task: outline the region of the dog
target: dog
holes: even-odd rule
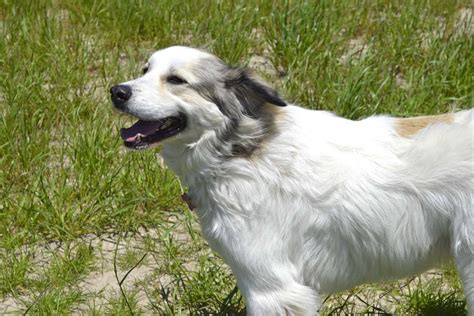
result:
[[[213,250],[220,254],[233,271],[250,315],[313,315],[318,313],[321,293],[332,293],[351,288],[359,284],[400,278],[419,273],[453,258],[462,279],[469,313],[474,316],[474,296],[473,109],[437,116],[402,118],[374,116],[358,121],[347,120],[325,111],[315,111],[289,104],[270,86],[246,69],[228,65],[212,54],[193,48],[174,46],[154,52],[139,78],[113,86],[110,90],[114,107],[137,118],[138,122],[120,132],[126,148],[145,149],[161,143],[163,159],[189,189],[187,197],[195,208],[204,236]]]

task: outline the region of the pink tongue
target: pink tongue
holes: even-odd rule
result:
[[[161,122],[159,121],[145,121],[139,120],[139,121],[135,123],[135,124],[128,128],[123,128],[120,130],[121,138],[129,142],[133,142],[138,136],[140,133],[142,136],[146,136],[156,131],[161,124]]]

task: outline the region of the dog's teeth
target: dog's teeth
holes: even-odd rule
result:
[[[145,145],[139,145],[135,147],[136,149],[141,150],[145,149],[149,146]]]

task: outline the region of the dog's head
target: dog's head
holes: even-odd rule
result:
[[[230,146],[230,151],[245,151],[252,150],[249,139],[266,133],[272,123],[270,111],[265,111],[266,104],[285,106],[286,104],[272,88],[255,78],[245,69],[230,66],[211,54],[193,48],[174,46],[155,52],[146,64],[141,77],[113,86],[110,90],[113,103],[116,108],[139,119],[132,127],[121,129],[121,135],[127,147],[135,149],[144,149],[159,142],[192,144],[204,137],[213,137]]]

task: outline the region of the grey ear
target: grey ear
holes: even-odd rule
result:
[[[262,105],[265,103],[269,103],[278,106],[283,107],[287,105],[287,103],[281,99],[276,91],[264,83],[253,77],[247,69],[237,68],[231,68],[225,82],[226,87],[234,90],[238,99],[244,101],[242,105],[253,107],[257,105]],[[250,102],[254,102],[254,104],[249,104]]]

